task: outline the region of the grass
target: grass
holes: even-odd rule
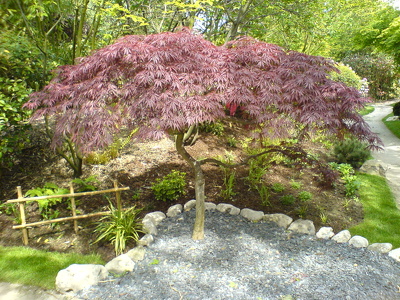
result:
[[[104,264],[99,255],[82,255],[74,253],[62,254],[64,253],[42,251],[26,247],[0,247],[0,282],[16,283],[26,285],[37,286],[46,289],[55,289],[55,280],[58,272],[72,264]]]
[[[382,119],[383,122],[390,131],[396,136],[400,139],[400,120],[392,121],[386,121],[386,119],[392,116],[393,116],[393,112]]]
[[[399,229],[400,219],[400,210],[397,209],[394,198],[386,182],[385,178],[379,176],[366,174],[359,174],[358,176],[362,184],[359,191],[360,193],[360,198],[364,208],[364,222],[349,229],[352,235],[360,235],[368,239],[370,243],[383,243],[387,242],[392,244],[394,248],[400,248],[400,233]]]
[[[371,113],[376,109],[373,106],[369,105],[365,106],[361,111],[358,112],[363,116]]]

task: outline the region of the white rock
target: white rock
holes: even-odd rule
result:
[[[347,242],[354,247],[359,248],[364,248],[368,247],[369,243],[367,239],[361,236],[355,235]]]
[[[149,246],[152,242],[153,244],[154,239],[153,235],[149,234],[144,235],[137,243],[140,246]]]
[[[221,203],[216,206],[216,208],[217,210],[224,213],[228,213],[232,215],[239,215],[240,213],[240,209],[230,204],[222,203]]]
[[[109,272],[117,274],[122,274],[126,272],[132,272],[135,266],[135,264],[130,257],[126,254],[122,254],[113,259],[106,264],[105,267],[108,271]]]
[[[388,121],[394,121],[399,120],[399,116],[392,116],[390,117],[389,117],[385,120]]]
[[[376,175],[380,176],[385,177],[386,172],[388,168],[389,167],[385,164],[379,161],[375,160],[368,160],[361,166],[360,171],[361,172],[369,174]]]
[[[366,248],[369,250],[375,251],[381,253],[387,253],[391,251],[393,247],[391,243],[374,243],[370,245]]]
[[[216,210],[216,206],[218,206],[214,203],[210,202],[205,202],[205,210],[208,211],[212,211]]]
[[[99,281],[103,280],[108,276],[108,272],[106,268],[101,265],[85,264],[74,264],[64,269],[59,271],[56,278],[56,289],[59,291],[64,293],[70,291],[77,292],[89,286],[97,284]]]
[[[143,228],[142,228],[144,233],[153,235],[157,235],[158,232],[156,226],[153,221],[152,218],[144,218],[142,221]]]
[[[292,222],[288,228],[288,230],[294,231],[294,232],[306,234],[315,235],[315,227],[312,221],[308,220],[299,219],[293,222]]]
[[[274,213],[276,214],[265,214],[263,218],[263,220],[273,222],[277,224],[277,225],[286,229],[292,222],[293,220],[292,218],[284,214],[278,213]]]
[[[188,201],[188,202],[184,204],[184,210],[187,211],[192,210],[190,209],[195,208],[196,204],[196,200],[192,200]]]
[[[145,255],[146,251],[142,246],[137,246],[139,247],[136,247],[127,252],[126,255],[128,255],[131,260],[135,262],[143,260]]]
[[[166,217],[175,217],[181,213],[182,213],[183,206],[181,204],[178,204],[174,205],[170,207],[169,208],[166,215],[168,216]]]
[[[395,248],[397,249],[391,250],[388,254],[388,255],[397,261],[399,261],[400,263],[400,248]]]
[[[351,237],[351,235],[349,231],[347,230],[343,230],[341,231],[332,237],[332,240],[336,241],[338,243],[345,243],[349,241]]]
[[[333,236],[334,236],[333,228],[331,227],[321,227],[319,231],[316,233],[316,237],[322,239],[329,239]]]
[[[265,212],[260,211],[256,211],[251,209],[245,208],[246,209],[242,209],[240,213],[241,216],[251,221],[259,221],[263,219],[264,213]]]
[[[158,226],[166,217],[166,216],[163,212],[159,211],[155,211],[157,212],[153,212],[146,214],[143,220],[151,219],[155,226]]]

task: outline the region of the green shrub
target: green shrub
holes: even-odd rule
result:
[[[400,116],[400,102],[398,102],[394,104],[393,109],[393,115],[396,116]]]
[[[292,205],[295,201],[296,200],[294,196],[292,195],[285,195],[280,198],[281,202],[285,205]]]
[[[97,234],[97,238],[94,243],[99,243],[97,242],[104,241],[111,242],[114,246],[115,251],[116,255],[122,254],[126,247],[127,241],[132,240],[136,242],[139,238],[139,235],[142,231],[142,225],[138,218],[138,216],[141,210],[134,206],[126,210],[119,210],[110,203],[110,213],[101,218],[97,225],[95,232]]]
[[[339,69],[340,73],[335,72],[331,72],[330,74],[330,78],[335,81],[345,83],[347,86],[357,88],[355,89],[360,89],[362,84],[361,79],[351,67],[342,63],[339,63],[335,66]]]
[[[3,167],[9,167],[13,165],[16,159],[15,156],[19,154],[27,145],[29,141],[28,133],[29,125],[27,125],[25,121],[30,117],[30,111],[22,109],[23,103],[27,101],[29,93],[33,91],[28,88],[23,80],[17,80],[0,77],[0,169]]]
[[[271,188],[274,192],[279,193],[283,192],[285,189],[285,187],[280,183],[274,183]]]
[[[294,189],[300,189],[302,185],[300,182],[295,182],[297,181],[292,180],[290,184],[290,186]]]
[[[298,194],[298,199],[304,202],[311,200],[313,196],[312,193],[311,193],[307,191],[303,191],[299,193]]]
[[[180,196],[185,194],[184,190],[186,186],[185,177],[186,173],[174,170],[172,170],[171,173],[165,176],[161,179],[157,179],[155,183],[153,184],[151,188],[157,200],[168,201],[177,200]]]
[[[346,139],[341,141],[334,147],[333,151],[336,162],[341,163],[345,163],[350,164],[354,168],[358,168],[371,156],[370,151],[367,147],[367,144],[360,141],[356,139]]]

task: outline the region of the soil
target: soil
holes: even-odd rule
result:
[[[219,167],[212,165],[204,165],[206,184],[206,201],[217,203],[229,203],[241,208],[249,208],[267,213],[284,213],[295,219],[301,218],[312,220],[318,230],[321,226],[330,226],[337,232],[362,222],[363,212],[361,203],[353,200],[349,201],[344,194],[343,184],[339,181],[330,187],[320,185],[315,173],[306,167],[299,169],[288,160],[278,159],[280,163],[276,163],[276,159],[267,164],[267,171],[263,178],[264,184],[269,187],[269,196],[268,203],[262,203],[258,192],[250,188],[245,178],[248,174],[248,167],[235,168],[235,182],[234,189],[235,195],[227,199],[221,196],[221,191],[224,187],[224,171]],[[154,211],[166,211],[172,205],[179,203],[183,204],[195,198],[194,187],[194,179],[190,168],[177,153],[172,140],[164,139],[156,142],[130,143],[121,150],[118,157],[103,165],[95,165],[85,164],[83,179],[95,174],[98,181],[96,185],[98,190],[113,188],[112,180],[116,179],[121,187],[129,187],[129,190],[121,193],[123,207],[130,207],[134,205],[142,210],[141,215]],[[60,187],[67,188],[72,179],[72,171],[67,167],[66,163],[52,152],[41,127],[34,124],[32,131],[31,146],[23,151],[17,158],[14,167],[2,172],[0,191],[1,205],[7,200],[16,198],[16,187],[21,185],[23,193],[30,189],[40,187],[49,182],[55,183]],[[79,233],[75,234],[72,222],[60,223],[54,226],[46,225],[29,228],[29,246],[34,248],[60,252],[99,253],[106,262],[115,256],[113,246],[102,243],[92,244],[96,238],[94,231],[100,216],[79,220]],[[243,142],[249,134],[228,126],[224,134],[219,136],[203,132],[200,139],[192,146],[185,147],[193,157],[197,158],[234,156],[238,162],[244,157]],[[161,178],[173,170],[186,172],[187,185],[185,190],[186,194],[173,202],[155,201],[151,186],[157,178]],[[22,232],[11,228],[15,222],[15,216],[2,205],[0,209],[0,246],[22,246]],[[98,195],[78,198],[78,210],[83,214],[108,210],[108,198],[113,200],[114,194],[109,197]],[[321,144],[307,144],[308,149],[322,160],[329,160],[328,150]],[[40,217],[37,204],[29,204],[26,210],[28,223],[39,221]],[[71,216],[66,201],[53,208],[60,213],[58,217]],[[312,198],[307,201],[302,201],[296,196],[303,191],[311,192]],[[281,200],[284,195],[294,195],[294,203],[289,204]],[[274,191],[272,187],[279,182],[284,187],[284,191]],[[225,137],[234,135],[235,140],[229,140]],[[127,249],[135,246],[131,241]]]

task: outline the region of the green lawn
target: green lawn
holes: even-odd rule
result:
[[[392,116],[393,116],[393,114],[389,114],[389,115],[382,119],[382,120],[388,129],[396,136],[400,139],[400,120],[392,121],[386,121],[386,119]]]
[[[363,110],[359,111],[360,114],[364,116],[365,115],[372,113],[375,109],[373,106],[369,105],[368,105],[366,106],[365,106]]]
[[[58,272],[63,269],[74,263],[83,264],[104,264],[99,255],[86,255],[86,256],[73,253],[65,254],[54,252],[41,251],[26,247],[0,247],[0,282],[4,282],[17,283],[27,285],[38,286],[47,289],[55,289],[55,280]]]
[[[364,208],[364,222],[349,229],[352,235],[360,235],[368,239],[370,243],[380,243],[387,242],[392,244],[394,248],[400,248],[400,210],[397,209],[393,196],[388,186],[385,178],[378,176],[366,174],[358,174],[359,178],[362,183],[359,191],[360,193],[360,198]]]

